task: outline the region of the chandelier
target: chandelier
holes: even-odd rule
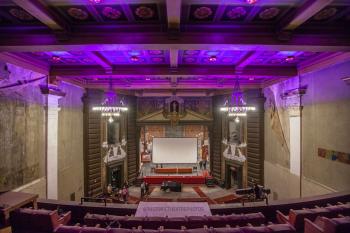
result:
[[[121,113],[127,111],[128,109],[125,105],[124,101],[121,99],[119,99],[116,93],[113,89],[111,80],[110,79],[109,88],[105,93],[105,97],[101,105],[92,107],[92,110],[95,111],[101,112],[101,116],[105,117],[109,117],[108,121],[111,123],[114,121],[113,117],[119,117]]]
[[[247,112],[250,111],[254,111],[257,109],[253,106],[247,106],[247,104],[244,99],[243,94],[243,92],[240,87],[238,77],[235,82],[235,85],[230,99],[225,101],[225,102],[224,106],[220,108],[220,111],[225,112],[227,112],[228,117],[236,117],[235,121],[238,123],[239,121],[239,117],[243,116],[247,116]]]

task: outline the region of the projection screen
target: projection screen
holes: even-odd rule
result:
[[[197,138],[153,138],[153,163],[197,163]]]

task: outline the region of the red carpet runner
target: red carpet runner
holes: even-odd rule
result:
[[[192,188],[194,189],[194,191],[201,197],[206,199],[209,205],[210,204],[216,204],[216,202],[209,198],[200,188],[201,187],[196,186]]]

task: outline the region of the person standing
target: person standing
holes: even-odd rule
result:
[[[145,193],[145,189],[146,189],[144,180],[141,184],[141,199],[144,197]]]
[[[203,162],[203,166],[204,170],[206,170],[207,162],[207,160],[204,160]]]
[[[123,186],[122,193],[123,200],[126,204],[127,203],[128,189],[126,186],[124,188]]]

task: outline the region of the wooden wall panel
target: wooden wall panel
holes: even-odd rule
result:
[[[254,112],[249,112],[247,118],[247,146],[248,178],[248,185],[252,185],[252,180],[254,180],[260,184],[264,185],[264,102],[265,100],[261,91],[262,90],[252,90],[247,92],[246,91],[247,101],[250,105],[256,106],[257,110]]]
[[[223,98],[222,96],[214,96],[213,99],[213,124],[210,137],[211,149],[211,167],[212,175],[215,179],[220,180],[224,179],[221,175],[222,157],[222,115],[220,111],[218,111],[218,106],[222,105],[223,101],[222,102]]]
[[[137,177],[138,169],[139,165],[138,156],[138,138],[136,124],[136,116],[137,112],[136,107],[137,106],[136,101],[136,97],[132,96],[131,95],[128,99],[128,105],[127,126],[127,147],[128,175],[128,182],[131,183],[135,181]]]
[[[85,166],[84,173],[85,180],[84,191],[84,195],[93,197],[102,194],[101,171],[101,131],[101,118],[100,113],[92,112],[92,106],[101,102],[102,92],[98,91],[87,90],[87,94],[84,98],[84,162]]]

